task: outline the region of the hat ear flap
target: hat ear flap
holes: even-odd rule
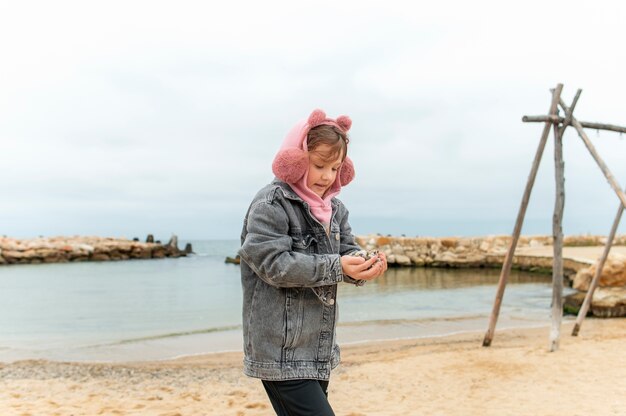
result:
[[[309,162],[307,152],[301,149],[295,148],[287,148],[278,152],[272,164],[272,169],[277,178],[287,183],[296,183],[303,177],[307,170]]]
[[[336,123],[346,132],[350,130],[352,122],[350,118],[349,117],[345,115],[341,115],[336,119]]]
[[[319,125],[326,119],[326,115],[324,111],[320,109],[315,109],[310,115],[308,119],[308,124],[311,128]]]
[[[345,186],[349,184],[354,178],[355,174],[354,166],[350,158],[346,157],[343,162],[339,173],[341,186]]]

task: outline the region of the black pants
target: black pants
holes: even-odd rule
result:
[[[333,416],[335,415],[328,401],[328,381],[324,381],[308,379],[302,379],[300,380],[276,381],[270,381],[262,380],[263,384],[275,411],[278,416]]]

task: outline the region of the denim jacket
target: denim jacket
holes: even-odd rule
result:
[[[275,180],[257,193],[246,214],[241,238],[242,246],[240,250],[243,298],[244,372],[248,376],[269,380],[310,379],[328,380],[332,369],[339,364],[340,355],[335,332],[338,313],[336,298],[338,283],[343,281],[360,285],[364,283],[343,275],[339,256],[361,249],[355,242],[348,220],[348,211],[338,199],[332,199],[332,214],[329,232],[311,215],[308,205],[284,182]]]

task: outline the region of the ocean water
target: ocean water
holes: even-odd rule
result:
[[[0,361],[7,362],[23,359],[118,361],[171,358],[186,355],[241,349],[241,290],[238,266],[224,263],[225,256],[234,256],[240,244],[235,240],[219,241],[191,241],[196,254],[185,258],[110,262],[6,266],[0,267]],[[377,339],[432,336],[468,331],[486,330],[499,275],[499,269],[460,270],[425,268],[392,268],[382,277],[361,287],[341,283],[339,290],[340,323],[338,329],[339,342],[348,343]],[[549,325],[551,276],[514,271],[509,279],[498,327]]]

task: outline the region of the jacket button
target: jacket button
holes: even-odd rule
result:
[[[328,300],[329,305],[331,305],[331,306],[335,304],[335,300],[331,298],[331,299]]]
[[[335,234],[335,239],[338,240],[340,240],[340,234],[338,233]]]

